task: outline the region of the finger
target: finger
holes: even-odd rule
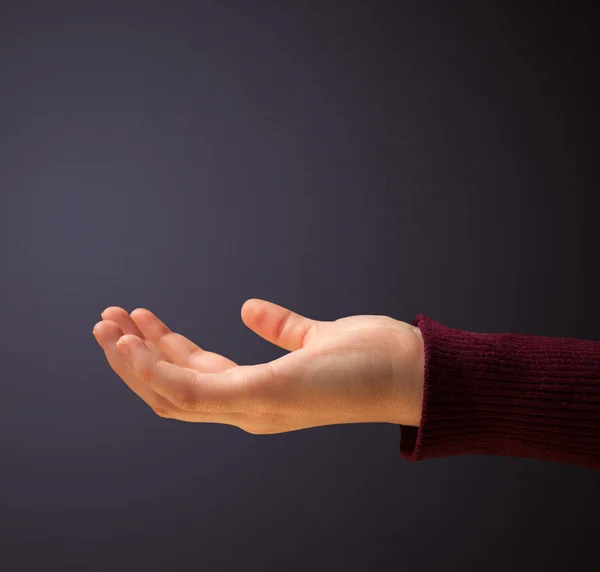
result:
[[[135,335],[143,339],[144,339],[144,334],[140,330],[130,315],[121,307],[112,306],[105,309],[101,315],[104,320],[115,321],[121,329],[123,333],[122,335],[129,334]],[[162,351],[153,341],[149,340],[149,349],[156,355],[158,359],[164,359],[168,360],[169,356]]]
[[[315,334],[321,322],[302,316],[283,307],[261,299],[251,299],[246,301],[242,307],[241,316],[245,324],[256,333],[271,343],[293,352],[305,346],[308,342],[309,338]]]
[[[137,396],[145,402],[156,415],[166,419],[174,419],[189,422],[200,422],[221,423],[233,425],[237,425],[238,414],[233,414],[226,418],[222,416],[211,414],[194,413],[180,410],[164,397],[158,394],[147,385],[139,381],[129,362],[116,348],[116,342],[124,333],[113,320],[100,322],[95,326],[93,331],[96,339],[103,350],[110,366],[113,370]]]
[[[227,372],[202,374],[186,367],[179,366],[156,358],[148,349],[140,338],[132,335],[124,335],[117,345],[118,351],[126,354],[133,371],[139,381],[148,386],[183,411],[210,413],[234,413],[243,411],[245,398],[244,386],[240,377],[234,375],[235,370]]]
[[[131,318],[146,339],[151,341],[167,355],[173,364],[209,373],[222,371],[237,366],[235,362],[218,354],[203,349],[181,334],[174,332],[151,311],[143,308],[137,308],[131,314]]]
[[[118,324],[124,334],[131,334],[143,338],[144,336],[130,316],[128,312],[120,307],[112,306],[107,308],[101,313],[101,317],[105,320],[111,320]]]
[[[106,359],[111,367],[130,389],[148,404],[152,408],[168,408],[170,403],[147,386],[139,382],[128,361],[116,348],[116,343],[123,334],[121,329],[118,324],[111,320],[99,322],[94,328],[94,334],[99,344],[105,352]]]

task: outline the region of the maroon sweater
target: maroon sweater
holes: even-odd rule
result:
[[[422,331],[425,353],[425,378],[421,426],[417,427],[401,426],[401,456],[411,461],[448,456],[478,454],[513,456],[569,463],[600,470],[600,341],[594,341],[505,333],[496,334],[467,332],[448,327],[420,313],[412,323]]]

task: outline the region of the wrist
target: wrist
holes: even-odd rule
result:
[[[425,359],[424,342],[421,330],[417,327],[411,326],[416,338],[416,345],[413,366],[413,379],[410,385],[408,417],[406,424],[412,426],[419,427],[421,423],[422,410],[423,404],[425,376]]]
[[[424,394],[425,372],[425,356],[424,339],[419,328],[400,321],[399,328],[401,335],[395,335],[391,353],[393,377],[392,386],[392,393],[388,402],[389,406],[387,419],[390,423],[399,425],[420,427]]]

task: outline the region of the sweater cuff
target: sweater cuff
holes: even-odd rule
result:
[[[420,428],[401,425],[400,456],[410,461],[457,455],[483,454],[533,458],[579,464],[594,468],[600,468],[600,342],[561,338],[552,338],[521,334],[492,334],[467,332],[448,327],[420,313],[411,323],[422,331],[424,345],[424,390]]]

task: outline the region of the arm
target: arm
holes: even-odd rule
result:
[[[402,425],[401,455],[409,461],[448,456],[472,454],[504,455],[570,463],[600,470],[600,342],[565,338],[556,338],[507,333],[501,334],[473,333],[450,328],[422,314],[412,322],[422,332],[424,353],[424,386],[421,421],[419,428]]]

